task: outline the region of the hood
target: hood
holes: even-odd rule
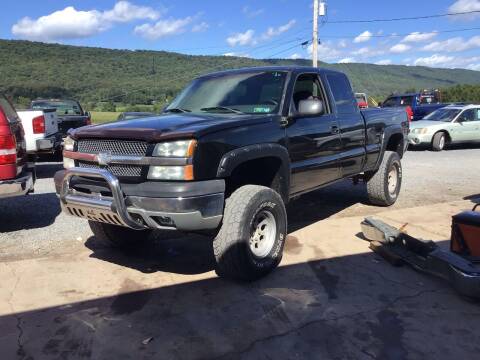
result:
[[[448,122],[437,121],[423,120],[418,120],[420,121],[415,121],[410,123],[410,129],[421,128],[437,126],[441,127],[446,126],[444,125]]]
[[[97,125],[88,126],[75,130],[71,135],[75,138],[85,138],[124,139],[141,140],[149,142],[155,142],[168,139],[190,137],[197,138],[209,132],[217,131],[228,128],[243,126],[249,126],[267,122],[272,120],[272,116],[260,116],[228,114],[168,114],[131,120],[120,121]]]

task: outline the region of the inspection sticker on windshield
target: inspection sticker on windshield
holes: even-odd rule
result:
[[[271,109],[268,107],[256,107],[252,110],[254,110],[254,113],[267,113],[271,112]]]

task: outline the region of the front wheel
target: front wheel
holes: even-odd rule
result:
[[[372,204],[380,206],[392,206],[397,200],[400,192],[402,181],[402,167],[400,157],[397,152],[386,151],[379,169],[376,173],[370,174],[367,178],[367,190],[369,199]]]
[[[253,185],[247,185],[238,189],[227,199],[222,226],[213,243],[215,256],[217,262],[219,275],[236,280],[252,281],[264,276],[277,267],[281,260],[287,232],[287,217],[284,203],[280,195],[272,189],[266,187]]]
[[[446,143],[446,136],[444,132],[439,132],[434,135],[432,142],[432,150],[435,151],[440,151],[444,150]]]

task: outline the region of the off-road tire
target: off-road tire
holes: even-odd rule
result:
[[[139,231],[124,227],[93,221],[88,221],[89,225],[96,239],[105,245],[113,247],[124,248],[130,248],[144,245],[152,231],[150,230],[143,230]]]
[[[236,190],[226,201],[223,222],[220,230],[212,243],[217,264],[217,272],[220,276],[235,280],[252,281],[264,276],[277,267],[281,260],[287,232],[287,217],[284,203],[280,195],[270,188],[254,185],[246,185]],[[255,256],[250,247],[250,239],[252,235],[255,220],[259,214],[266,211],[270,213],[275,218],[276,233],[272,248],[267,255],[261,258]]]
[[[443,132],[439,132],[435,134],[432,141],[432,150],[435,151],[441,151],[445,149],[446,141],[447,141],[446,136],[447,135]]]
[[[397,152],[385,151],[380,167],[374,174],[367,174],[367,191],[370,203],[379,206],[390,206],[394,204],[398,198],[401,189],[402,179],[402,169],[400,157]],[[392,193],[389,189],[389,175],[393,167],[397,167],[397,182],[395,191]]]

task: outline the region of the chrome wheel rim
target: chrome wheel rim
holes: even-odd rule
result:
[[[252,253],[255,257],[260,258],[264,258],[269,255],[274,246],[276,237],[277,229],[276,221],[274,215],[270,211],[266,210],[261,210],[256,216],[253,223],[253,227],[251,236],[249,242],[249,246]]]
[[[398,182],[398,170],[396,165],[393,165],[393,166],[389,173],[388,174],[388,188],[390,195],[394,195],[396,193]]]
[[[444,148],[445,144],[445,136],[442,136],[440,139],[439,144],[439,148],[442,149]]]

